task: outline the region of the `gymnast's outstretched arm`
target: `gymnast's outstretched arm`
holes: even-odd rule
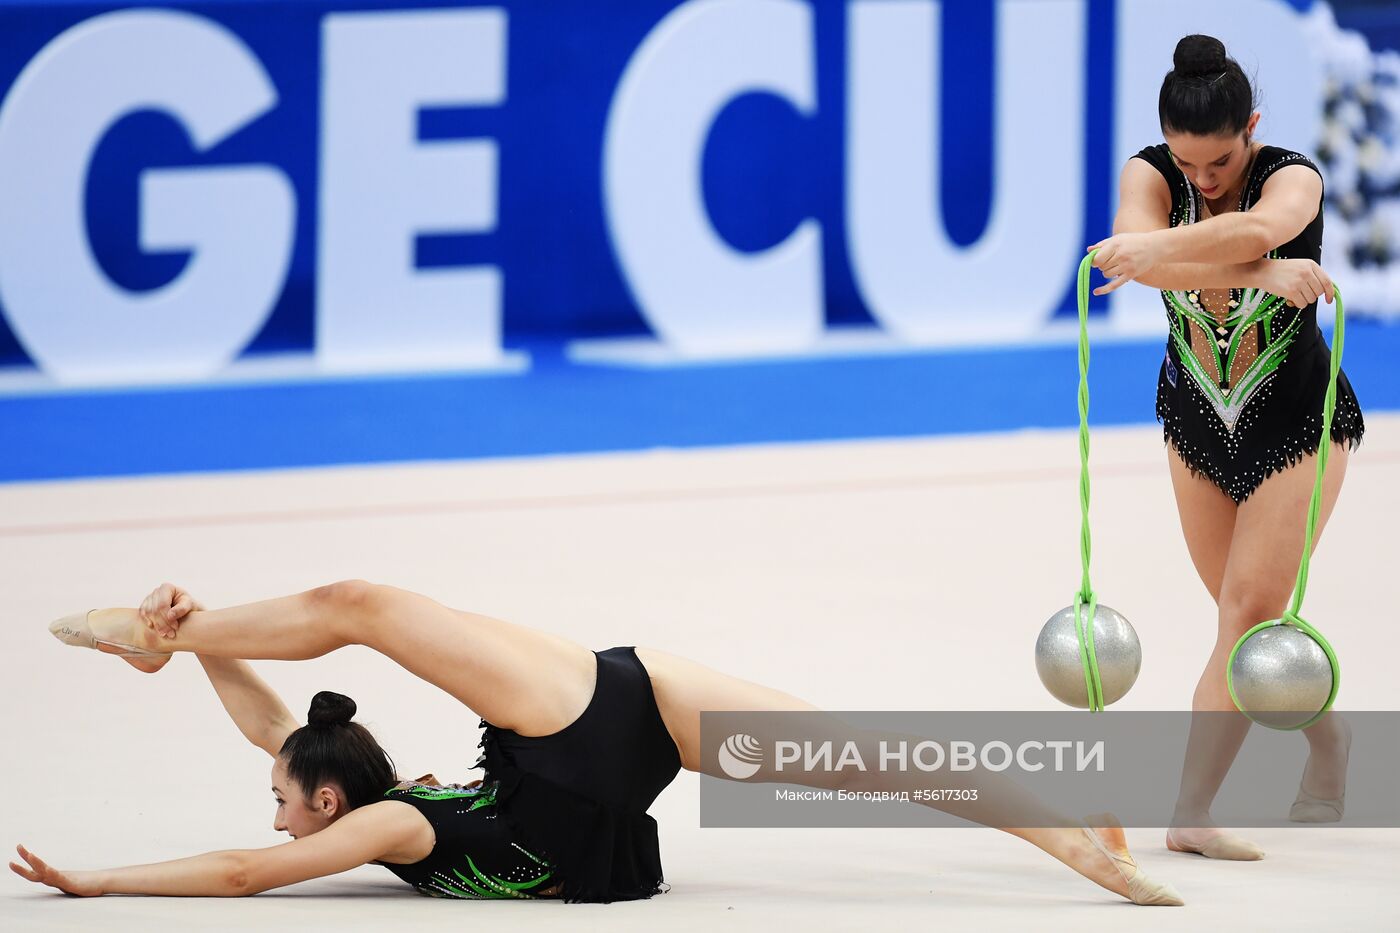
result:
[[[271,848],[217,851],[166,862],[93,871],[67,871],[54,868],[21,845],[16,850],[24,863],[9,862],[12,871],[24,878],[74,895],[133,894],[172,896],[244,896],[348,870],[382,858],[411,843],[415,834],[423,832],[424,818],[409,805],[400,801],[384,801],[355,809],[319,832]]]

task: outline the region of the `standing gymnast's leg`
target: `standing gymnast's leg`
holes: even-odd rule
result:
[[[1235,712],[1224,675],[1229,655],[1241,636],[1258,622],[1281,617],[1292,592],[1293,577],[1279,568],[1296,568],[1301,557],[1307,508],[1315,476],[1315,455],[1265,480],[1256,491],[1238,506],[1207,479],[1193,475],[1173,451],[1169,456],[1183,531],[1195,566],[1218,607],[1218,637],[1193,695],[1192,710],[1206,713]],[[1241,840],[1225,837],[1210,818],[1209,809],[1252,723],[1243,716],[1206,715],[1193,720],[1178,800],[1167,842],[1172,849],[1198,851],[1215,841],[1225,857],[1258,858],[1263,853]],[[1302,784],[1309,793],[1322,798],[1337,798],[1343,790],[1349,729],[1337,713],[1329,713],[1305,731],[1311,751]],[[1350,452],[1335,444],[1328,459],[1314,549],[1336,504],[1344,479]]]

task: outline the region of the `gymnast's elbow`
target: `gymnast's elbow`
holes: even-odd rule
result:
[[[1246,212],[1241,215],[1245,220],[1246,228],[1240,235],[1238,247],[1250,260],[1268,256],[1272,251],[1295,238],[1301,232],[1290,220],[1251,212]]]
[[[216,881],[218,896],[233,897],[247,896],[258,893],[260,889],[254,888],[254,867],[249,853],[237,851],[220,853],[220,863]]]
[[[239,850],[221,853],[222,861],[219,871],[217,896],[232,897],[247,897],[280,886],[270,878],[265,866],[259,866],[258,853],[245,850]]]

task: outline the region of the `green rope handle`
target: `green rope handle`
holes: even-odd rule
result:
[[[1311,556],[1321,504],[1323,480],[1331,446],[1331,428],[1335,407],[1336,389],[1344,343],[1345,320],[1341,291],[1334,284],[1334,301],[1336,308],[1336,319],[1331,357],[1329,383],[1324,402],[1322,429],[1318,447],[1316,474],[1307,517],[1304,546],[1291,604],[1281,618],[1260,623],[1248,630],[1234,646],[1227,662],[1227,684],[1232,700],[1241,712],[1249,716],[1235,692],[1232,673],[1235,658],[1241,646],[1256,632],[1281,624],[1291,624],[1313,638],[1323,650],[1329,661],[1333,675],[1330,695],[1319,712],[1304,723],[1285,728],[1289,730],[1304,729],[1314,724],[1329,711],[1335,700],[1340,684],[1340,665],[1332,646],[1319,631],[1299,616],[1308,581]]]
[[[1090,491],[1090,477],[1088,464],[1090,445],[1088,418],[1089,400],[1088,373],[1090,356],[1087,327],[1090,272],[1097,249],[1085,256],[1079,267],[1077,286],[1079,325],[1079,374],[1078,405],[1080,418],[1079,445],[1081,464],[1079,491],[1081,511],[1081,527],[1080,542],[1082,573],[1080,588],[1074,599],[1075,622],[1081,663],[1084,674],[1090,712],[1100,712],[1104,709],[1102,687],[1094,646],[1093,625],[1097,607],[1097,599],[1090,582],[1091,537],[1089,515]]]

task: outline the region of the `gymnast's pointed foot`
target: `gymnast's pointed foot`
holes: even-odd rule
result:
[[[71,646],[89,648],[118,656],[142,672],[155,674],[170,660],[170,654],[153,650],[154,636],[145,628],[135,609],[98,609],[62,618],[48,625],[50,632],[61,641]]]
[[[1080,827],[1080,838],[1073,851],[1070,865],[1095,882],[1143,906],[1183,906],[1185,902],[1172,884],[1152,880],[1140,869],[1128,849],[1124,832],[1117,820],[1111,814],[1098,814],[1088,819],[1096,825]]]

